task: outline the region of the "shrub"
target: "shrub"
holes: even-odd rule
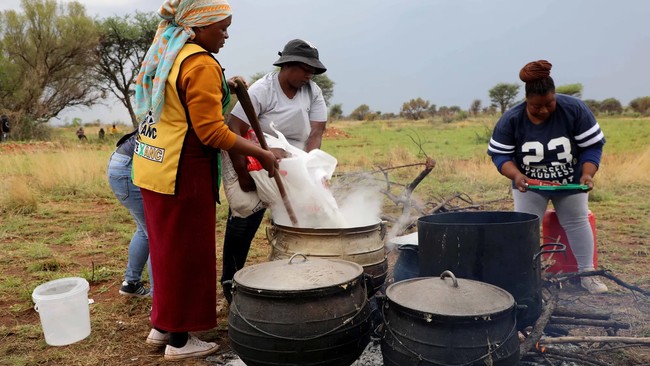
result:
[[[29,214],[35,212],[37,208],[37,201],[34,195],[28,187],[27,182],[24,178],[11,178],[6,182],[6,186],[4,190],[4,193],[0,202],[0,207],[5,211],[16,214]]]

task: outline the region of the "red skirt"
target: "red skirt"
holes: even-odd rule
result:
[[[192,129],[186,139],[181,157],[175,195],[167,195],[141,189],[144,205],[150,252],[150,262],[155,285],[151,318],[152,325],[159,329],[172,332],[185,332],[207,330],[215,327],[217,323],[216,304],[216,273],[215,202],[215,150],[202,145]]]

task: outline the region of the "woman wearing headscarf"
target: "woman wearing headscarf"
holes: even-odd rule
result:
[[[515,211],[534,214],[542,218],[550,201],[552,202],[578,264],[579,273],[594,270],[594,238],[588,218],[588,193],[582,189],[550,191],[533,190],[528,187],[529,178],[563,184],[575,184],[586,185],[590,191],[594,185],[593,178],[598,169],[605,139],[599,125],[588,107],[579,99],[561,94],[556,94],[554,82],[550,75],[551,65],[546,59],[528,63],[522,68],[519,75],[525,86],[526,98],[524,102],[505,112],[496,125],[487,151],[500,173],[512,180],[514,207]],[[581,286],[593,294],[607,292],[607,287],[594,276],[581,277]]]
[[[174,360],[214,353],[218,347],[215,343],[202,341],[188,333],[216,327],[216,289],[215,210],[220,180],[220,149],[255,156],[273,177],[276,161],[274,155],[230,131],[224,122],[224,113],[230,98],[229,87],[219,63],[212,55],[224,46],[232,19],[231,8],[225,0],[167,0],[158,11],[162,19],[153,42],[142,64],[136,87],[136,112],[141,122],[133,159],[134,183],[140,187],[143,197],[150,249],[150,261],[156,286],[151,315],[152,329],[147,338],[149,344],[166,345],[164,358]]]

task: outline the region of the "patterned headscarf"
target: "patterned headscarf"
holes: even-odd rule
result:
[[[176,57],[188,39],[192,39],[196,36],[191,27],[198,27],[207,26],[222,20],[232,15],[231,7],[226,0],[165,0],[158,12],[159,16],[163,19],[159,24],[155,37],[144,59],[136,82],[135,95],[136,116],[141,122],[151,110],[155,121],[159,121],[164,103],[165,84],[172,66]]]

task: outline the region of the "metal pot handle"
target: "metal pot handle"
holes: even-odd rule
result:
[[[266,226],[266,236],[269,243],[271,243],[272,247],[273,245],[274,247],[277,240],[277,228],[273,225],[269,226]]]
[[[375,293],[374,280],[373,276],[369,274],[364,272],[363,274],[362,272],[363,280],[363,286],[365,287],[366,297],[369,299],[373,297]]]
[[[458,282],[455,276],[451,271],[447,270],[441,273],[440,278],[444,280],[447,276],[448,277],[452,279],[452,286],[457,288],[458,287]]]
[[[542,244],[539,248],[551,247],[551,246],[555,247],[559,247],[559,249],[545,250],[541,250],[533,256],[533,261],[536,261],[539,256],[543,254],[554,253],[564,253],[566,250],[566,245],[558,242],[559,243],[550,243]]]
[[[292,264],[292,260],[297,256],[302,256],[304,258],[303,262],[309,261],[308,260],[307,256],[301,253],[294,253],[290,258],[288,262],[288,264]]]
[[[380,237],[381,240],[383,241],[385,238],[387,232],[387,228],[386,221],[382,220],[379,225]]]
[[[541,245],[539,249],[542,249],[546,247],[560,247],[557,249],[545,250],[541,250],[533,256],[532,263],[533,261],[533,268],[536,268],[537,259],[538,259],[540,255],[544,254],[553,253],[563,253],[566,258],[566,245],[562,243],[557,242],[555,243],[546,243]]]

